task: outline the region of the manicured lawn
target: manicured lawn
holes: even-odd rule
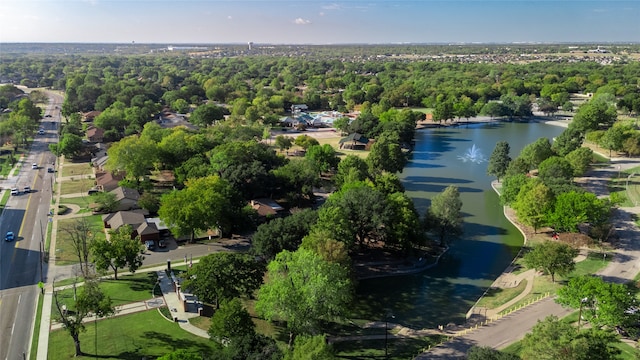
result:
[[[152,298],[152,292],[156,283],[157,275],[155,272],[144,272],[128,275],[118,276],[118,280],[101,280],[100,286],[104,293],[111,297],[114,306],[117,306],[138,301],[144,301]],[[73,302],[73,288],[62,290],[58,292],[60,301],[64,302],[70,309]]]
[[[607,266],[611,259],[611,255],[603,256],[607,252],[603,252],[593,251],[588,254],[587,259],[576,263],[576,269],[571,273],[570,277],[584,275],[589,275],[593,274]]]
[[[60,194],[62,195],[78,193],[85,193],[95,185],[95,180],[86,178],[75,178],[72,180],[66,180],[62,182],[61,187]]]
[[[523,292],[527,285],[527,280],[522,280],[518,286],[511,288],[493,288],[489,289],[485,295],[480,299],[476,305],[479,307],[485,307],[489,309],[493,309],[507,303],[516,297]]]
[[[86,177],[88,175],[93,175],[93,169],[88,162],[86,163],[77,163],[65,162],[62,168],[62,177],[73,176],[77,176],[79,179],[81,176]]]
[[[123,359],[138,360],[142,358],[153,359],[178,349],[182,349],[197,353],[210,354],[214,345],[212,341],[196,336],[181,329],[178,324],[168,321],[157,310],[150,310],[129,315],[98,321],[97,326],[97,347],[94,342],[95,330],[93,323],[87,324],[86,329],[80,336],[80,340],[83,352],[90,354],[96,353],[100,359]],[[74,345],[72,339],[66,331],[62,329],[51,332],[49,343],[49,359],[74,359]],[[94,355],[88,355],[80,358],[92,358]]]
[[[81,196],[73,197],[60,198],[60,203],[63,204],[73,204],[78,206],[82,209],[88,209],[88,205],[92,203],[93,202],[93,198],[89,195],[85,193]]]
[[[30,353],[30,357],[29,355],[30,360],[35,360],[37,357],[37,349],[39,341],[39,335],[41,322],[42,310],[43,300],[44,298],[42,294],[39,294],[38,298],[38,302],[35,321],[34,324],[33,334],[31,348]]]
[[[79,218],[72,218],[70,219],[63,219],[58,222],[58,228],[56,236],[56,245],[55,254],[51,254],[51,256],[56,256],[56,265],[65,265],[74,264],[78,262],[77,256],[75,255],[69,235],[64,229],[69,227],[79,220]],[[96,238],[100,238],[104,239],[105,235],[103,231],[103,225],[101,215],[94,215],[85,217]]]

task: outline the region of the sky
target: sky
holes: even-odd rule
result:
[[[0,42],[31,42],[124,43],[195,44],[238,43],[301,44],[465,43],[566,42],[640,42],[640,0],[501,0],[497,1],[479,0],[356,0],[334,1],[298,0],[269,1],[265,0],[0,0]]]

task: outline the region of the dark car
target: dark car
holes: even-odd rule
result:
[[[47,172],[50,173],[54,173],[54,169],[52,167],[48,167],[50,168],[47,168]]]
[[[146,242],[145,240],[145,245],[146,249],[150,250],[154,250],[155,248],[155,242],[152,240],[147,240]]]
[[[158,242],[158,247],[163,248],[167,247],[166,246],[166,241],[164,239],[160,239]]]
[[[15,240],[15,236],[14,232],[10,231],[6,232],[5,241],[10,242]]]

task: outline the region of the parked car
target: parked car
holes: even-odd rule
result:
[[[166,241],[164,239],[160,239],[158,242],[158,247],[161,248],[165,248],[166,246]]]
[[[45,133],[46,132],[42,129],[41,128],[38,132],[38,135],[44,135]]]
[[[5,241],[10,242],[15,240],[15,236],[14,232],[10,231],[6,232]]]
[[[53,168],[52,167],[48,167],[50,168],[47,168],[47,172],[49,173],[53,173],[55,172]]]
[[[155,248],[155,242],[152,240],[147,240],[146,242],[145,240],[145,245],[146,249],[150,250],[154,250]]]

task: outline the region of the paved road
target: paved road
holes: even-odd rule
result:
[[[419,356],[415,359],[464,359],[468,349],[474,345],[487,346],[499,349],[521,339],[539,321],[550,315],[563,316],[573,311],[564,309],[550,297],[533,305],[518,311],[487,326],[482,327]],[[640,207],[615,209],[613,216],[616,232],[620,239],[615,250],[611,255],[613,259],[606,268],[597,273],[606,280],[614,282],[625,282],[633,279],[640,270],[638,262],[640,258],[640,244],[637,240],[640,236],[640,231],[632,220],[632,214],[640,214]],[[591,170],[584,180],[589,190],[602,198],[608,194],[607,179],[616,176],[619,172],[639,165],[638,162],[627,159],[612,159],[611,164]]]
[[[46,172],[46,165],[53,156],[48,151],[48,143],[56,140],[56,122],[59,118],[59,110],[55,107],[61,105],[63,97],[53,95],[44,113],[52,116],[43,118],[41,125],[45,130],[45,134],[36,136],[28,155],[26,155],[17,175],[11,176],[2,182],[2,187],[5,188],[31,186],[33,192],[11,197],[2,213],[0,221],[0,234],[3,238],[0,247],[0,334],[0,359],[21,359],[29,351],[38,290],[37,283],[45,278],[46,270],[41,261],[41,251],[46,227],[50,201],[52,196],[51,189],[52,175]],[[4,242],[4,234],[8,231],[12,231],[18,236],[15,242]],[[39,164],[39,169],[32,169],[32,163]]]

